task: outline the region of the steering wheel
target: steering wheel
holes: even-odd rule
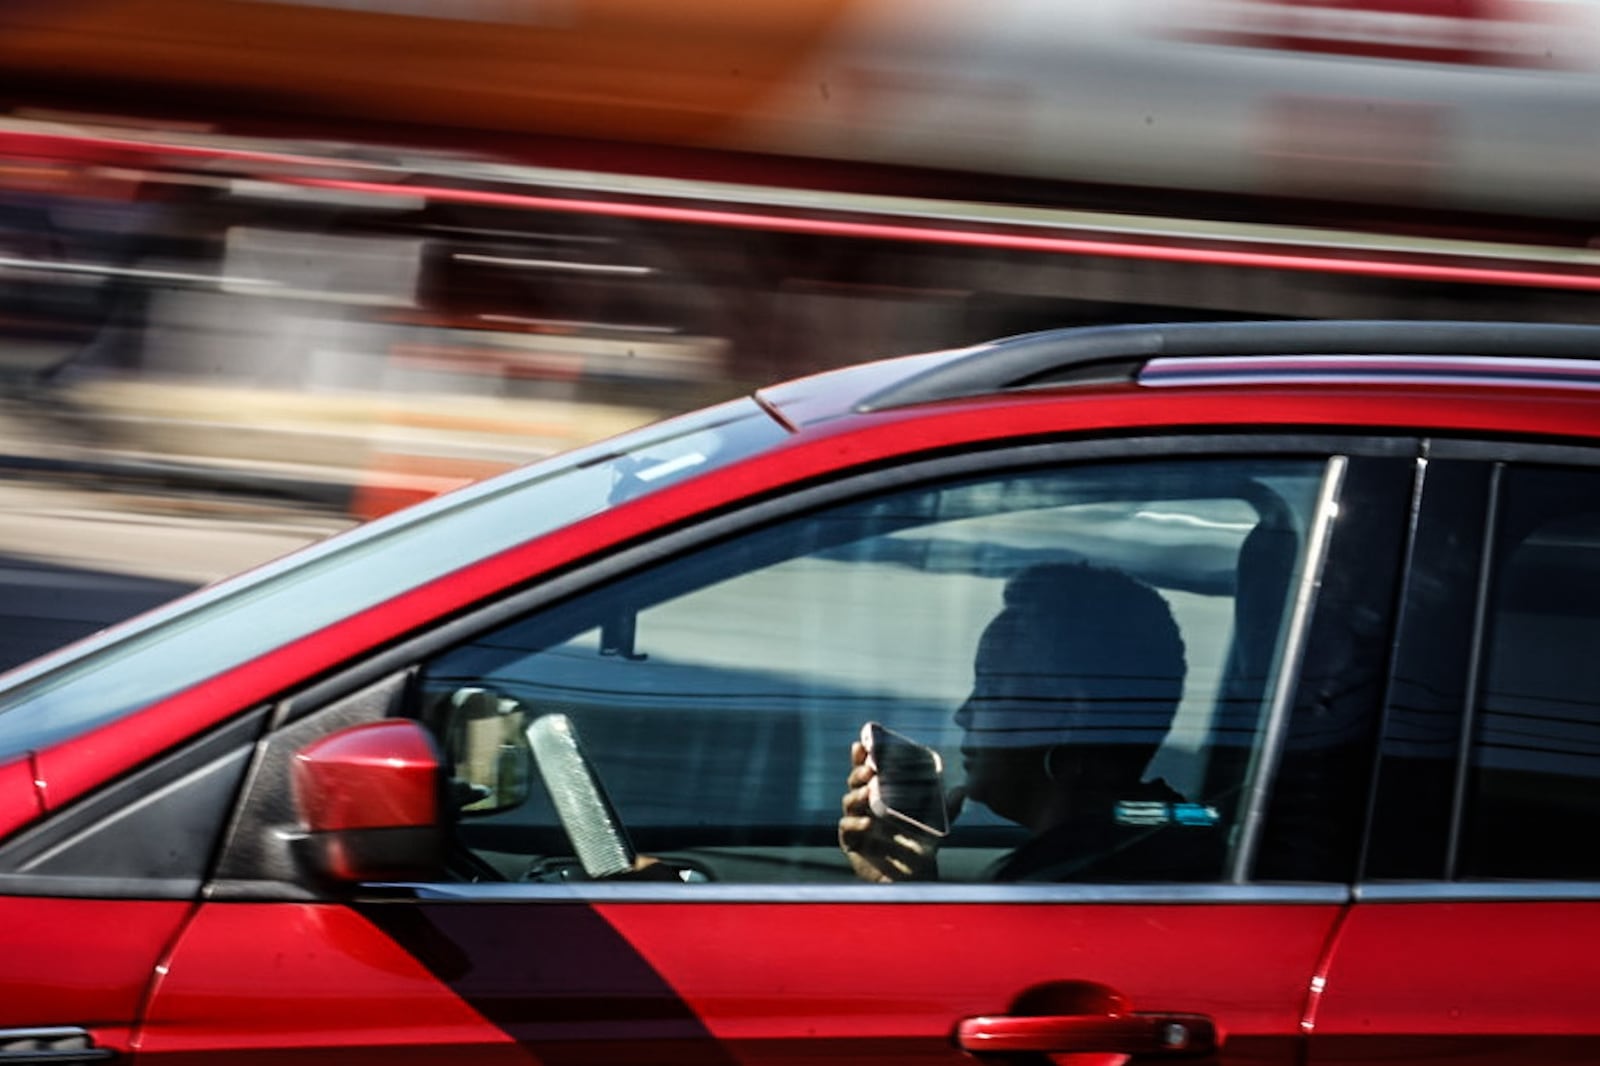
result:
[[[584,751],[575,725],[566,714],[548,713],[535,717],[525,730],[532,754],[566,835],[585,874],[594,880],[634,871],[638,856],[597,772]]]

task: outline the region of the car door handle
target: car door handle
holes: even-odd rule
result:
[[[92,1036],[84,1029],[76,1027],[42,1027],[19,1029],[0,1029],[0,1066],[75,1066],[75,1064],[104,1062],[114,1056],[112,1049],[95,1047]]]
[[[1158,1013],[1019,1016],[978,1016],[960,1021],[955,1040],[961,1049],[977,1054],[1038,1053],[1107,1053],[1137,1055],[1196,1056],[1210,1054],[1217,1049],[1216,1027],[1209,1017],[1196,1014]]]

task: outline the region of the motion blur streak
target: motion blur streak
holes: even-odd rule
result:
[[[11,99],[25,105],[51,100],[124,110],[129,85],[154,108],[214,124],[226,116],[443,127],[478,135],[576,137],[1155,188],[1346,199],[1575,216],[1587,212],[1600,142],[1582,135],[1596,102],[1599,6],[1592,0],[1129,0],[1071,4],[1034,0],[779,0],[732,6],[708,0],[505,0],[489,3],[214,0],[76,0],[9,5],[0,16],[0,55]]]

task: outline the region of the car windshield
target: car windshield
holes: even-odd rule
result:
[[[12,672],[0,694],[0,759],[46,746],[138,709],[473,562],[679,480],[738,461],[782,439],[787,431],[751,399],[741,399],[654,425],[511,472],[366,525],[210,587]]]

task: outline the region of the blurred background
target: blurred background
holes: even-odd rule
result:
[[[0,0],[0,665],[10,665],[204,583],[440,490],[771,381],[871,358],[1065,324],[1230,317],[1437,317],[1594,321],[1600,280],[1600,0],[766,0],[746,5],[684,0]]]

